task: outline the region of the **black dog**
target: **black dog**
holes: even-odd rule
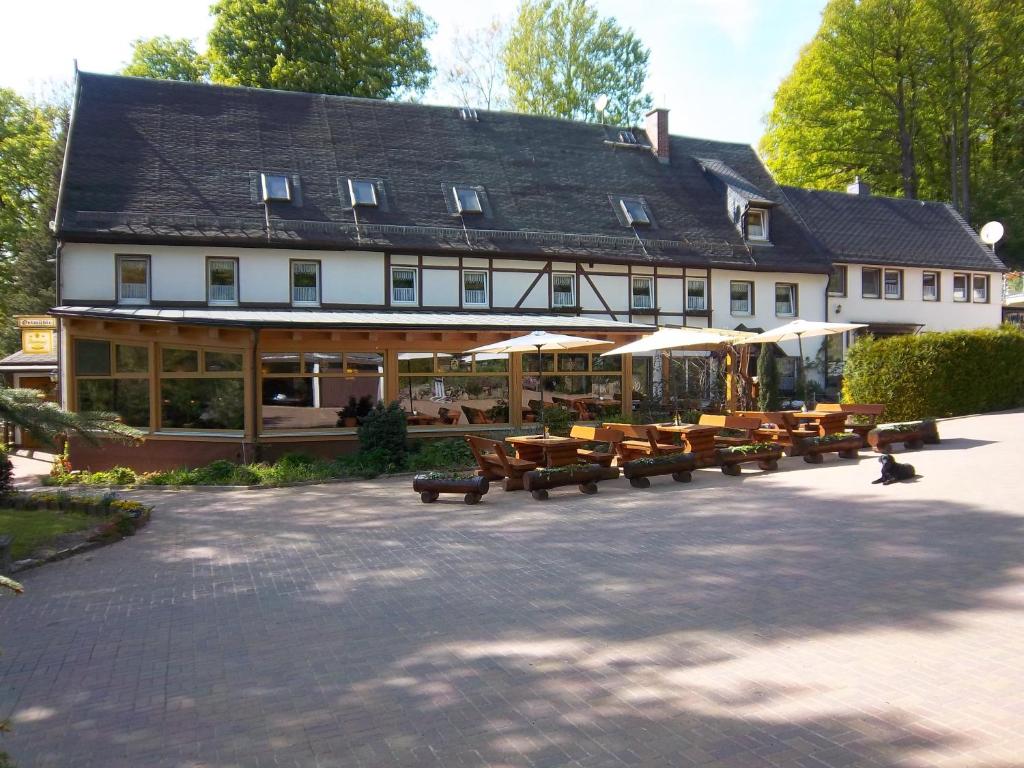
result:
[[[880,484],[888,485],[899,481],[913,479],[916,475],[913,465],[902,463],[898,463],[891,454],[886,454],[878,459],[882,465],[881,472],[881,477],[873,481],[872,484]]]

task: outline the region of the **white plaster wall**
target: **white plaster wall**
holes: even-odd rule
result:
[[[874,266],[850,264],[847,271],[847,297],[828,297],[828,320],[839,322],[913,323],[923,324],[922,331],[938,331],[999,326],[1001,319],[1001,307],[1000,303],[1001,277],[998,273],[974,273],[989,275],[989,303],[953,302],[953,275],[960,270],[926,270],[919,268],[902,268],[904,276],[904,296],[902,300],[880,298],[868,299],[862,297],[862,266]],[[922,300],[924,271],[940,271],[940,300],[936,302]]]
[[[491,290],[493,306],[506,308],[514,306],[536,277],[536,273],[504,272],[493,272],[492,277],[492,285]],[[545,298],[547,294],[547,277],[543,275],[538,284],[538,288],[542,286]]]
[[[630,297],[629,278],[625,276],[620,277],[599,275],[591,275],[590,279],[613,312],[620,313],[628,312]],[[594,293],[588,281],[584,278],[581,282],[582,286],[586,288],[586,292],[581,291],[582,309],[595,310],[607,311]]]
[[[658,307],[665,313],[682,313],[684,305],[683,288],[683,282],[681,278],[663,278],[659,277],[657,280],[656,299]]]
[[[336,304],[379,305],[385,302],[386,283],[385,279],[384,256],[380,253],[358,252],[343,252],[324,259],[321,266],[323,282],[322,299],[325,303]]]
[[[425,269],[420,272],[423,283],[423,291],[422,296],[423,306],[458,308],[460,303],[460,272],[456,270],[433,270]]]
[[[61,272],[61,296],[64,303],[69,304],[93,301],[114,301],[116,289],[115,260],[113,247],[107,245],[67,243],[62,249],[60,262]]]
[[[824,275],[816,275],[770,272],[765,273],[733,270],[712,270],[711,283],[712,310],[711,327],[732,329],[741,324],[748,327],[759,327],[766,330],[783,325],[793,320],[793,317],[778,317],[775,313],[775,283],[795,283],[798,287],[798,316],[807,320],[820,321],[825,319],[826,312],[825,291],[828,278]],[[754,282],[754,314],[749,316],[732,315],[730,311],[730,284],[733,280]],[[780,344],[787,355],[798,356],[798,344],[794,341]],[[817,341],[804,347],[804,356],[810,356],[817,348]]]
[[[325,270],[323,257],[327,255],[314,252],[290,251],[282,252],[242,249],[212,249],[204,255],[238,256],[239,262],[239,296],[241,302],[290,304],[290,258],[310,259],[321,258],[321,281]],[[196,300],[205,300],[205,296],[200,293]]]
[[[206,301],[206,256],[210,255],[191,248],[168,252],[163,249],[151,254],[150,263],[151,301],[157,302],[190,301]]]

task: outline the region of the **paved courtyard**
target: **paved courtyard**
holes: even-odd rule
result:
[[[871,484],[879,465],[865,452],[859,462],[785,460],[781,472],[730,478],[702,469],[689,486],[658,478],[647,491],[609,482],[592,498],[563,488],[546,503],[495,490],[476,508],[451,501],[422,505],[405,479],[259,492],[148,492],[157,507],[151,526],[131,540],[23,575],[27,595],[0,599],[0,717],[10,717],[13,732],[0,740],[18,766],[367,766],[500,766],[504,768],[659,766],[833,766],[1024,766],[1024,507],[1021,503],[1023,413],[944,421],[944,443],[907,456],[923,477],[891,488]]]

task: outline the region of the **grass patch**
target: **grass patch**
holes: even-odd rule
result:
[[[88,529],[104,523],[108,518],[76,512],[64,512],[53,510],[17,510],[6,508],[0,508],[0,532],[13,535],[12,556],[14,560],[24,559],[41,547],[63,534]]]

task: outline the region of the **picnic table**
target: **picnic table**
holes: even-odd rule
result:
[[[657,424],[653,425],[658,431],[659,435],[665,435],[668,440],[673,440],[678,435],[682,445],[686,451],[694,454],[699,465],[704,466],[714,463],[716,446],[715,439],[720,427],[716,425],[686,424]]]
[[[515,448],[517,458],[535,463],[539,466],[550,467],[566,466],[578,463],[577,450],[585,445],[588,441],[576,438],[551,436],[547,437],[530,435],[508,437],[504,439]]]
[[[814,425],[818,431],[818,435],[823,437],[829,434],[845,432],[846,413],[830,411],[793,411],[792,416],[797,422],[808,422]]]
[[[420,413],[414,414],[406,412],[405,416],[407,425],[412,426],[416,426],[433,425],[438,423],[438,417]]]

